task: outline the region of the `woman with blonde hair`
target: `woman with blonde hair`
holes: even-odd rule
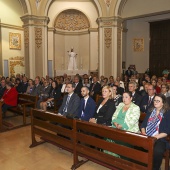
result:
[[[113,100],[113,96],[112,87],[108,86],[104,86],[106,87],[103,87],[102,92],[102,97],[97,104],[95,116],[94,114],[94,118],[92,118],[88,121],[93,123],[102,124],[108,126],[112,125],[111,124],[111,121],[113,114],[114,113],[116,109],[115,104]]]

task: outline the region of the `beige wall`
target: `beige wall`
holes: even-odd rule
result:
[[[126,61],[126,69],[131,64],[135,64],[137,69],[140,73],[143,73],[148,67],[149,69],[149,36],[150,32],[149,23],[150,22],[161,20],[165,20],[170,18],[170,14],[163,14],[165,15],[160,15],[149,17],[142,18],[138,19],[127,20],[127,26],[126,24],[127,32],[125,33],[123,33],[123,51],[126,51],[124,52],[123,53],[123,58],[122,56],[123,61]],[[136,38],[144,38],[144,51],[140,52],[134,52],[133,49],[133,39]]]
[[[12,25],[22,26],[23,23],[22,22],[20,18],[23,14],[23,11],[21,6],[18,0],[0,0],[0,17],[1,23],[11,24]]]
[[[149,24],[150,23],[139,20],[132,20],[127,22],[127,26],[128,32],[127,30],[126,45],[126,70],[128,66],[135,63],[137,71],[140,73],[144,72],[149,66]],[[144,38],[144,51],[140,52],[134,52],[133,47],[133,39],[136,38]]]
[[[61,70],[66,69],[67,71],[68,64],[68,60],[69,60],[67,51],[71,51],[69,50],[73,47],[75,52],[78,54],[77,57],[77,65],[78,69],[82,69],[89,70],[89,34],[77,35],[67,35],[55,34],[55,53],[54,57],[55,65],[55,70]]]
[[[12,29],[8,28],[3,28],[2,26],[1,30],[2,34],[1,33],[2,41],[2,60],[9,60],[10,57],[14,57],[19,56],[24,57],[24,40],[23,31],[21,30]],[[21,35],[21,50],[10,49],[9,46],[9,34],[10,32],[15,33],[20,33]]]
[[[89,20],[90,22],[90,26],[93,28],[97,28],[98,26],[96,22],[96,20],[98,17],[98,13],[94,4],[92,3],[94,2],[88,1],[78,2],[74,1],[76,2],[70,1],[72,2],[60,1],[54,1],[50,7],[49,10],[48,15],[50,19],[49,27],[53,27],[54,26],[54,22],[57,15],[64,10],[69,9],[75,9],[79,10],[85,14]]]
[[[161,12],[169,11],[170,9],[170,0],[127,0],[127,1],[124,7],[122,15],[123,18],[133,17],[136,16],[148,14],[152,13]]]

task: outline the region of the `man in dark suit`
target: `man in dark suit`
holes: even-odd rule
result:
[[[81,82],[80,83],[80,78],[77,74],[74,78],[75,89],[74,92],[75,93],[80,97],[81,97],[81,89],[83,86]]]
[[[28,80],[26,76],[24,76],[23,79],[22,84],[21,82],[22,86],[22,91],[20,92],[25,93],[27,90],[28,84]]]
[[[96,107],[96,103],[94,101],[89,95],[89,91],[88,87],[85,87],[85,86],[81,88],[81,93],[83,97],[80,102],[80,104],[78,116],[81,120],[88,121],[89,121],[89,119],[93,117],[95,112]]]
[[[42,90],[42,86],[40,84],[40,79],[41,78],[37,77],[35,79],[35,84],[31,92],[31,95],[35,96],[39,96],[40,95]]]
[[[61,107],[59,109],[58,114],[60,115],[67,116],[68,114],[72,115],[73,118],[74,116],[78,115],[78,111],[80,103],[80,99],[78,95],[74,93],[75,85],[71,83],[68,83],[66,89],[67,87],[67,90],[68,94],[64,96],[64,97]]]
[[[113,76],[110,76],[108,86],[113,87],[114,83],[114,79]]]
[[[101,86],[99,82],[98,84],[98,80],[97,76],[94,76],[93,79],[93,83],[91,85],[89,91],[90,89],[90,96],[95,100],[96,99],[96,95],[99,94],[100,94]]]
[[[128,87],[130,92],[132,92],[132,102],[137,105],[140,106],[140,105],[142,98],[136,91],[137,86],[136,82],[132,81],[130,83],[129,81],[129,86]]]
[[[130,78],[133,74],[133,72],[132,72],[130,67],[129,66],[127,71],[126,69],[125,75],[129,77]]]
[[[0,88],[0,99],[1,99],[3,95],[5,90],[6,90],[6,82],[3,78],[1,81]]]
[[[51,90],[51,86],[49,86],[49,81],[45,79],[45,81],[43,83],[42,89],[39,96],[39,100],[37,102],[37,108],[40,109],[40,103],[47,100],[49,98]]]
[[[146,113],[150,107],[151,108],[153,105],[153,100],[156,93],[156,91],[153,85],[148,85],[148,90],[147,88],[148,94],[144,96],[143,97],[140,105],[140,109],[141,111]]]

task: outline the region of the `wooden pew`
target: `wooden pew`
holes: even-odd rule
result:
[[[45,142],[49,142],[54,144],[68,151],[73,152],[74,156],[74,162],[71,170],[73,170],[79,167],[84,163],[90,160],[97,163],[112,169],[113,170],[119,169],[134,170],[150,170],[152,169],[153,149],[154,143],[156,139],[154,138],[128,132],[123,131],[100,125],[93,124],[88,122],[79,121],[79,120],[68,119],[62,116],[59,116],[53,113],[40,111],[42,110],[33,109],[31,119],[32,139],[32,143],[30,147],[36,146]],[[135,148],[124,146],[118,143],[114,143],[106,141],[106,138],[123,141],[136,147],[142,147],[147,151],[139,150]],[[116,153],[123,156],[128,158],[128,159],[118,158],[105,153],[101,150],[105,150]],[[79,161],[78,156],[84,157],[88,160],[84,161]],[[42,140],[38,142],[34,136],[39,135]],[[133,162],[130,160],[129,159],[133,159]]]
[[[169,164],[170,152],[169,148],[168,150],[167,148],[164,154],[165,164],[165,170],[169,170],[170,169]],[[141,112],[139,120],[139,124],[140,126],[143,121],[146,115],[146,113]],[[167,139],[167,140],[170,145],[170,135],[168,135],[166,139]]]
[[[3,127],[2,118],[2,108],[3,102],[0,102],[0,130],[1,132]]]
[[[98,103],[98,102],[102,97],[103,96],[98,94],[97,93],[95,102]]]
[[[26,125],[26,118],[27,112],[29,115],[31,110],[30,109],[28,113],[26,109],[29,107],[32,108],[36,108],[37,103],[38,99],[38,96],[34,96],[25,94],[18,94],[18,101],[17,106],[9,108],[8,110],[13,112],[16,113],[23,114],[23,125]]]
[[[71,169],[74,170],[81,165],[78,160],[78,156],[81,156],[111,169],[136,170],[152,170],[153,152],[153,147],[156,140],[155,138],[133,133],[115,129],[108,127],[80,121],[77,121],[76,126],[76,141],[74,144],[74,164]],[[128,147],[117,142],[115,143],[106,141],[107,138],[118,141],[122,141],[126,143],[136,147]],[[116,157],[103,152],[100,150],[106,150],[120,155],[128,159],[120,158]],[[137,147],[144,148],[145,150],[136,149]]]
[[[53,113],[49,112],[44,112],[40,110],[36,109],[33,109],[31,113],[31,129],[32,139],[32,143],[30,146],[30,147],[34,147],[45,142],[49,142],[55,145],[68,151],[73,152],[73,147],[74,135],[73,130],[72,130],[75,125],[75,120],[71,119],[66,119],[65,117],[57,115]],[[35,136],[38,135],[39,135],[42,140],[38,142],[37,143]]]

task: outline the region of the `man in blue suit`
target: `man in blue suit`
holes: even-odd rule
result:
[[[88,87],[85,86],[81,88],[81,94],[83,98],[81,99],[78,115],[77,115],[81,120],[88,121],[89,121],[90,118],[92,118],[95,112],[96,107],[96,103],[94,101],[89,95],[89,91]]]

